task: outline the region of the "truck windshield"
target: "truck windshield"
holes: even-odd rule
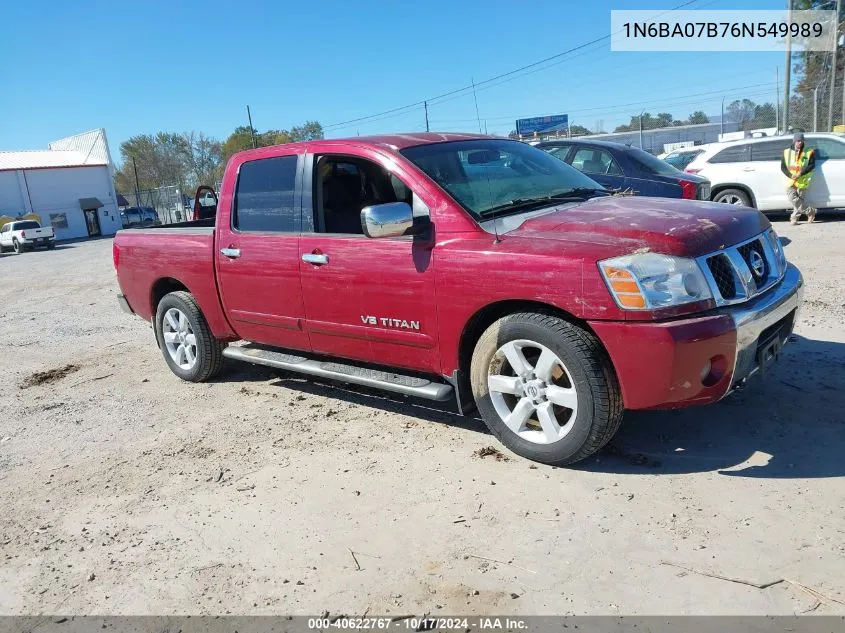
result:
[[[519,212],[564,201],[584,200],[596,196],[608,194],[599,184],[560,160],[539,149],[518,141],[494,139],[480,139],[429,144],[407,148],[400,152],[429,176],[477,219],[483,219],[498,215]]]

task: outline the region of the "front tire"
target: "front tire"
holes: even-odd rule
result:
[[[623,408],[620,388],[610,360],[596,337],[582,328],[557,317],[534,313],[517,313],[503,318],[491,325],[478,340],[472,359],[470,372],[473,395],[484,422],[495,436],[514,453],[531,460],[557,466],[574,464],[600,450],[616,433],[622,420]]]
[[[740,206],[753,207],[750,198],[746,192],[740,189],[723,189],[713,196],[713,201],[726,204],[730,204]]]
[[[166,295],[158,304],[156,315],[156,336],[166,362],[173,373],[184,380],[192,382],[202,382],[208,380],[218,374],[222,368],[223,360],[222,352],[226,345],[214,337],[193,296],[189,292],[177,291]]]

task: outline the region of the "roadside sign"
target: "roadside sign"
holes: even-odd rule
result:
[[[516,130],[518,135],[523,136],[531,135],[535,133],[554,132],[568,133],[568,114],[562,115],[554,115],[521,119],[516,119]]]

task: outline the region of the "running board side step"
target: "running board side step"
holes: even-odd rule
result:
[[[381,389],[401,394],[439,401],[447,400],[453,396],[453,386],[418,377],[333,362],[322,361],[251,345],[225,347],[223,357],[333,380]]]

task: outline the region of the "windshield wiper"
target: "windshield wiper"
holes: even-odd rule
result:
[[[612,195],[612,192],[602,188],[579,187],[551,197],[556,200],[571,200],[569,199],[585,200],[597,195]]]
[[[535,198],[515,199],[503,204],[492,207],[480,213],[481,217],[489,217],[503,213],[508,213],[527,209],[533,207],[540,207],[556,201],[579,200],[585,200],[597,194],[612,195],[607,190],[594,188],[574,188],[568,191]]]

